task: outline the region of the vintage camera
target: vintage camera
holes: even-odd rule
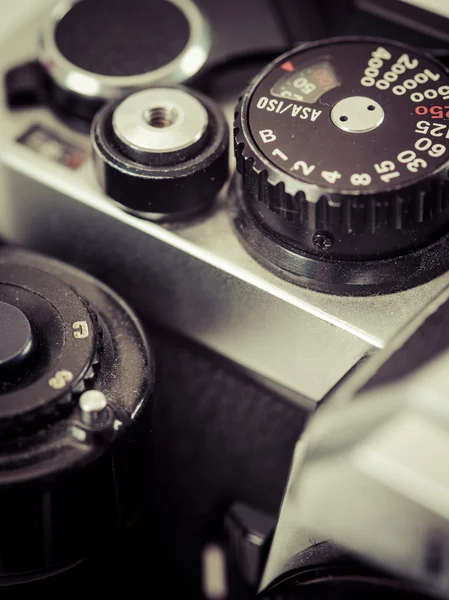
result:
[[[321,2],[301,12],[291,2],[280,2],[274,19],[266,3],[199,3],[171,1],[126,3],[109,0],[81,0],[40,7],[2,46],[0,69],[4,76],[0,140],[2,183],[0,235],[5,241],[55,256],[97,276],[122,295],[145,321],[160,361],[159,396],[153,415],[154,538],[160,555],[177,571],[166,592],[200,589],[201,553],[212,531],[221,530],[223,514],[236,499],[276,514],[285,483],[293,449],[308,412],[352,381],[368,360],[399,339],[405,329],[417,327],[434,305],[444,301],[447,284],[447,183],[449,74],[439,59],[446,57],[444,42],[374,17],[350,3]],[[228,125],[233,125],[236,168],[228,163]],[[236,48],[233,39],[237,25],[249,33]],[[287,572],[281,560],[273,580]],[[270,556],[276,556],[276,535]],[[385,31],[390,39],[374,37]]]

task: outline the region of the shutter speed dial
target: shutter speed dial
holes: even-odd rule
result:
[[[237,168],[242,178],[236,181],[237,212],[236,225],[246,246],[268,265],[282,270],[283,276],[322,290],[355,293],[390,291],[415,284],[435,275],[446,263],[441,241],[448,220],[449,110],[449,74],[432,56],[400,44],[375,38],[342,38],[302,46],[274,61],[252,83],[237,108],[235,135]]]

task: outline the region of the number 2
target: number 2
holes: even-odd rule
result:
[[[404,64],[407,69],[414,69],[418,66],[419,62],[416,58],[412,59],[411,60],[408,54],[402,54],[400,58],[398,59],[397,63],[402,64]]]
[[[308,176],[309,175],[314,171],[315,167],[314,165],[310,165],[310,166],[304,161],[297,161],[291,169],[293,171],[297,171],[300,169],[302,169],[304,175]]]

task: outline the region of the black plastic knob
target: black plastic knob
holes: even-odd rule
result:
[[[33,334],[30,322],[26,315],[18,308],[13,305],[0,301],[0,373],[4,373],[7,368],[16,367],[29,355],[33,345]]]
[[[375,38],[340,38],[301,46],[275,60],[251,84],[237,108],[235,127],[235,151],[241,180],[236,182],[239,211],[237,226],[246,244],[270,264],[280,267],[286,277],[325,291],[364,293],[390,291],[418,283],[442,270],[448,258],[440,253],[441,243],[430,259],[420,251],[440,240],[449,219],[449,134],[445,104],[449,98],[449,73],[433,56],[398,43]]]
[[[92,140],[97,176],[106,194],[121,205],[126,210],[138,216],[152,220],[171,220],[184,218],[210,206],[227,180],[229,171],[228,154],[228,127],[221,109],[211,100],[199,93],[182,88],[151,88],[133,94],[122,100],[108,105],[97,115],[92,126]]]
[[[154,381],[153,356],[137,319],[125,304],[99,282],[77,270],[51,259],[20,250],[2,247],[0,253],[0,428],[0,586],[48,577],[71,567],[107,548],[127,530],[149,503],[149,401]]]

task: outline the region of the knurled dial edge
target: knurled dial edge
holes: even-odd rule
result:
[[[429,174],[425,173],[422,178],[410,183],[397,184],[391,179],[391,186],[387,189],[365,193],[361,189],[337,191],[330,186],[321,186],[289,176],[265,155],[257,144],[250,123],[249,111],[252,97],[259,89],[265,78],[280,64],[308,49],[311,45],[304,45],[279,58],[266,68],[252,83],[244,96],[240,99],[236,109],[234,129],[235,152],[237,171],[242,175],[244,190],[263,203],[273,212],[298,227],[315,230],[326,230],[337,233],[380,233],[396,230],[409,229],[434,218],[449,206],[448,164],[440,165]],[[409,121],[427,122],[432,126],[444,121],[417,116]],[[422,104],[411,105],[424,111],[432,100],[425,97]],[[422,137],[418,139],[429,139],[433,142],[440,142],[439,137]],[[437,63],[443,73],[445,68]],[[417,85],[416,89],[421,90],[423,86]],[[423,53],[426,61],[429,57]],[[421,142],[422,148],[427,143]],[[424,153],[415,152],[419,156]]]

